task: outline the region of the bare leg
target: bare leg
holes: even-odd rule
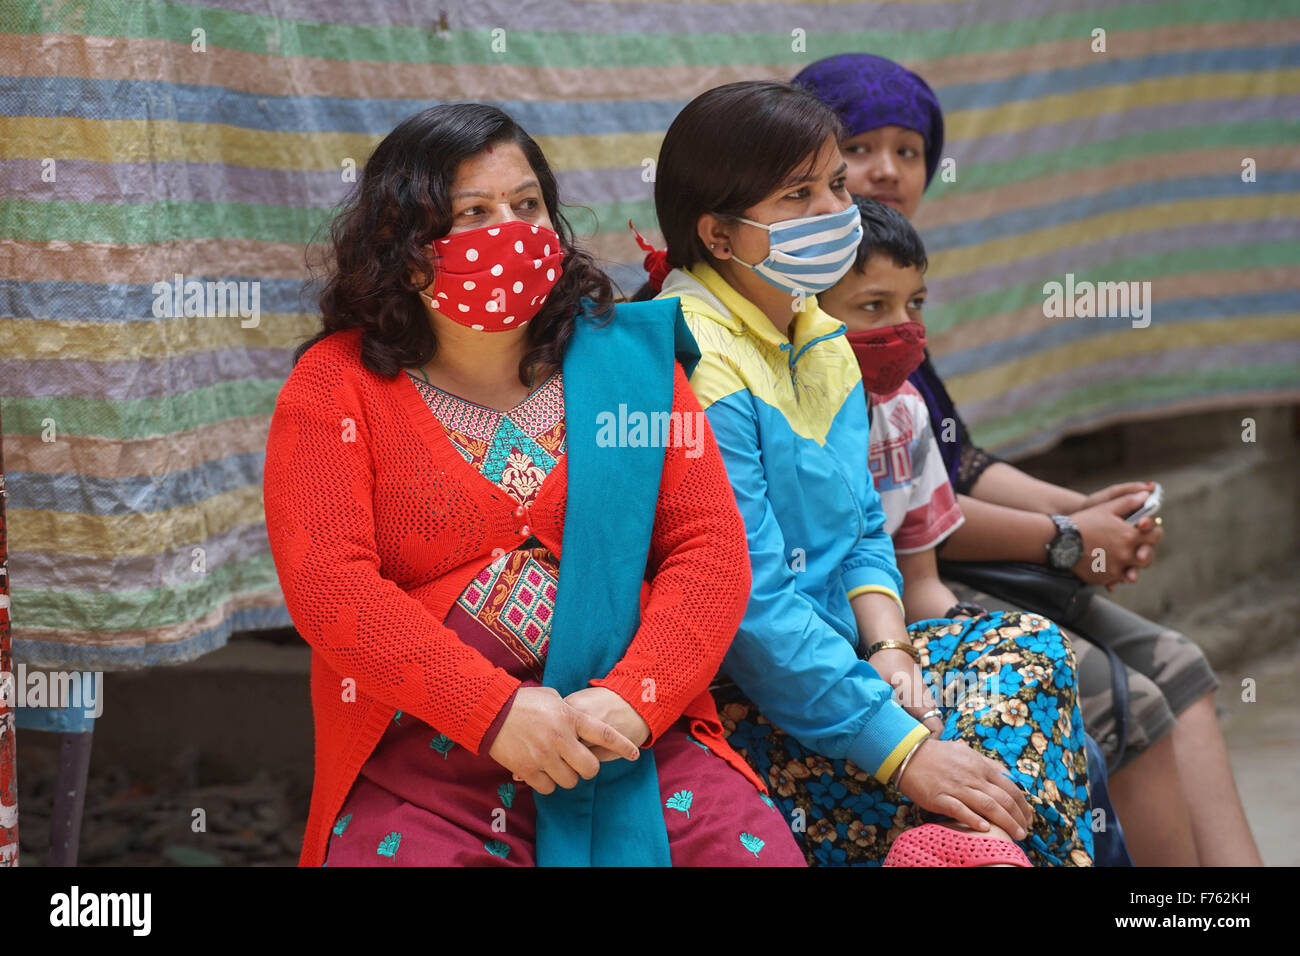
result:
[[[1175,728],[1171,735],[1177,767],[1187,800],[1191,827],[1199,860],[1202,866],[1262,866],[1263,862],[1254,840],[1237,790],[1214,706],[1213,693],[1207,693],[1178,716]]]
[[[1198,866],[1197,847],[1176,759],[1174,740],[1176,730],[1163,737],[1122,769],[1109,778],[1109,795],[1123,827],[1126,842],[1135,866]]]

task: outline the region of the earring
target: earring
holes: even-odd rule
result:
[[[716,248],[716,244],[710,244],[709,248],[711,249],[715,249]]]

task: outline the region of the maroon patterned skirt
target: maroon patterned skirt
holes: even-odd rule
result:
[[[354,783],[334,826],[327,849],[326,866],[535,865],[535,808],[532,790],[484,753],[475,756],[414,716],[398,711]],[[806,866],[805,859],[779,810],[753,784],[689,733],[689,721],[681,720],[653,745],[672,863],[678,866]],[[529,686],[540,686],[535,674],[498,636],[455,604],[445,622],[464,641]]]

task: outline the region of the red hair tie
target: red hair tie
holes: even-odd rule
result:
[[[657,250],[650,243],[646,241],[636,229],[631,219],[629,219],[629,226],[634,233],[639,247],[647,252],[643,262],[643,268],[647,271],[649,284],[657,292],[661,291],[664,280],[673,267],[668,263],[667,249]]]

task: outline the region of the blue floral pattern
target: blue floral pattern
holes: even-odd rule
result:
[[[1036,819],[1026,839],[1018,843],[1036,866],[1091,866],[1093,845],[1089,819],[1084,727],[1077,703],[1073,652],[1054,622],[1026,612],[996,612],[971,620],[926,620],[908,628],[930,687],[957,685],[956,697],[938,699],[946,720],[942,739],[958,739],[1007,766],[1008,773],[1024,790]],[[890,785],[881,784],[851,761],[814,755],[768,721],[735,689],[718,693],[717,700],[729,741],[767,781],[778,808],[790,823],[810,865],[880,865],[894,838],[903,830],[940,817],[927,813]]]

